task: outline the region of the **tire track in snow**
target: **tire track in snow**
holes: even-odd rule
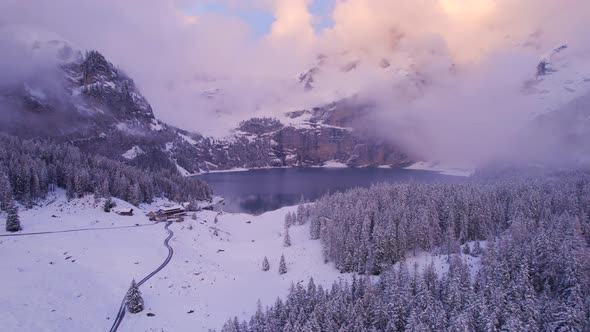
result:
[[[173,248],[169,245],[169,241],[170,241],[174,234],[169,228],[172,222],[167,222],[164,228],[166,229],[169,234],[167,238],[163,242],[164,246],[168,248],[168,256],[160,266],[153,271],[140,281],[137,284],[138,287],[142,285],[159,272],[170,262],[173,256],[174,252]],[[126,312],[126,293],[122,301],[116,318],[109,332],[116,332],[125,316]]]
[[[0,237],[14,237],[25,236],[40,235],[53,234],[64,233],[79,232],[90,231],[107,230],[111,230],[131,228],[144,227],[157,225],[157,222],[152,224],[137,225],[127,226],[107,227],[99,228],[88,228],[76,229],[56,231],[50,231],[38,232],[26,233],[4,234],[0,234]]]

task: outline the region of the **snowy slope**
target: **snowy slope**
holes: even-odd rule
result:
[[[590,64],[586,54],[574,51],[564,45],[552,50],[540,58],[539,66],[546,67],[543,74],[537,73],[537,77],[534,79],[525,83],[524,93],[534,101],[536,111],[533,116],[557,110],[576,98],[583,96],[590,92]]]
[[[67,202],[62,191],[57,196],[47,201],[45,206],[21,212],[21,222],[25,233],[86,228],[96,229],[87,231],[14,237],[0,237],[0,246],[4,259],[0,260],[3,281],[12,287],[0,287],[0,320],[5,331],[104,331],[110,328],[122,298],[132,278],[139,280],[159,265],[168,254],[162,243],[167,234],[161,224],[153,224],[136,208],[134,217],[125,217],[102,212],[100,203],[89,197]],[[283,218],[286,213],[295,209],[288,207],[255,217],[243,214],[225,214],[219,216],[217,226],[213,222],[217,212],[204,211],[197,214],[197,219],[174,224],[169,228],[176,234],[170,243],[175,251],[172,261],[158,274],[141,287],[147,309],[139,315],[127,314],[118,331],[206,331],[210,328],[219,329],[230,315],[245,318],[254,312],[258,298],[265,305],[271,305],[277,297],[286,295],[291,282],[303,281],[312,276],[320,284],[328,285],[342,276],[332,265],[322,263],[320,242],[308,240],[308,226],[293,226],[290,231],[293,247],[282,247]],[[283,252],[286,258],[289,272],[281,277],[278,273],[278,260]],[[272,269],[266,273],[261,271],[261,261],[267,255]],[[129,204],[117,200],[117,209],[131,208]],[[155,204],[141,207],[145,211],[155,208]],[[214,235],[213,227],[218,227],[218,236]],[[155,313],[154,317],[145,316],[147,312]],[[130,228],[99,229],[126,226]]]

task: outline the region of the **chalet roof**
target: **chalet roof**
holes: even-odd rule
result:
[[[165,212],[168,211],[173,211],[180,210],[184,211],[186,209],[183,206],[179,205],[173,205],[175,206],[166,207],[162,207],[161,210]]]

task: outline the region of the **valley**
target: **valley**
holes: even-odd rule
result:
[[[590,332],[590,44],[587,37],[590,2],[582,0],[267,0],[263,1],[155,0],[9,0],[0,2],[0,326],[1,332],[491,332]]]
[[[134,277],[138,282],[166,259],[167,251],[161,243],[167,235],[163,223],[154,224],[143,214],[159,205],[143,206],[131,218],[101,211],[101,205],[90,196],[68,202],[62,190],[45,201],[42,206],[22,213],[23,235],[12,237],[10,233],[0,232],[0,248],[5,255],[15,259],[4,259],[0,264],[4,277],[13,286],[0,290],[0,296],[5,299],[0,306],[0,320],[7,331],[105,331],[110,328],[117,313],[121,298]],[[294,227],[291,231],[293,247],[283,248],[282,239],[284,215],[296,209],[288,207],[258,216],[243,214],[219,214],[211,211],[197,212],[195,221],[188,217],[184,223],[174,223],[169,227],[175,234],[169,242],[175,253],[167,266],[140,287],[146,304],[144,313],[137,315],[127,314],[120,324],[119,331],[148,331],[173,330],[177,331],[219,329],[225,321],[229,312],[243,319],[254,313],[258,299],[264,306],[273,304],[276,297],[286,293],[291,283],[306,280],[310,277],[327,287],[338,278],[348,278],[321,260],[321,247],[318,241],[309,240],[309,226]],[[288,274],[278,274],[278,261],[282,252],[287,259]],[[51,231],[61,231],[82,228],[89,230],[82,232],[31,235],[23,234]],[[270,260],[271,270],[266,273],[261,270],[262,259],[266,256]],[[118,209],[134,207],[117,199]],[[39,299],[33,294],[45,294]],[[153,317],[145,316],[153,312]]]

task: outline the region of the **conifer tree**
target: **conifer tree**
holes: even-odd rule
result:
[[[103,211],[109,213],[111,212],[112,208],[113,208],[117,205],[116,204],[109,196],[105,201],[103,205]]]
[[[312,240],[316,240],[320,238],[321,223],[319,217],[314,216],[314,217],[311,218],[310,227],[310,237]]]
[[[6,231],[11,232],[16,232],[21,230],[20,220],[18,214],[18,209],[14,203],[12,203],[7,212],[6,227]]]
[[[67,179],[66,182],[66,196],[68,200],[68,201],[74,198],[75,196],[75,189],[73,181],[70,175]]]
[[[7,211],[11,204],[13,198],[11,186],[9,181],[8,178],[0,173],[0,210],[2,210]]]
[[[284,228],[286,229],[292,226],[293,222],[293,221],[292,217],[291,212],[287,212],[284,219]]]
[[[108,179],[104,179],[101,184],[101,185],[97,187],[98,193],[100,197],[104,197],[105,198],[109,197],[110,193],[110,190],[109,183]]]
[[[287,273],[287,267],[284,255],[281,255],[279,266],[279,274],[282,274],[280,275]]]
[[[137,206],[142,202],[141,197],[141,189],[137,183],[129,187],[129,202],[134,205]]]
[[[483,252],[481,245],[479,240],[477,240],[476,242],[475,240],[474,246],[472,251],[472,255],[476,257],[482,254]]]
[[[462,251],[462,253],[466,255],[470,255],[471,254],[470,247],[468,243],[466,243],[463,248]]]
[[[306,223],[306,214],[305,207],[303,201],[303,197],[297,208],[296,220],[297,224],[302,225]]]
[[[291,240],[289,230],[289,228],[286,228],[284,232],[284,237],[283,246],[286,247],[290,247],[291,245]]]
[[[262,263],[262,271],[266,271],[265,272],[270,270],[270,265],[268,260],[266,256],[265,256]]]
[[[138,287],[134,279],[133,279],[130,287],[127,293],[126,300],[127,309],[131,313],[138,313],[144,310],[144,302]]]

